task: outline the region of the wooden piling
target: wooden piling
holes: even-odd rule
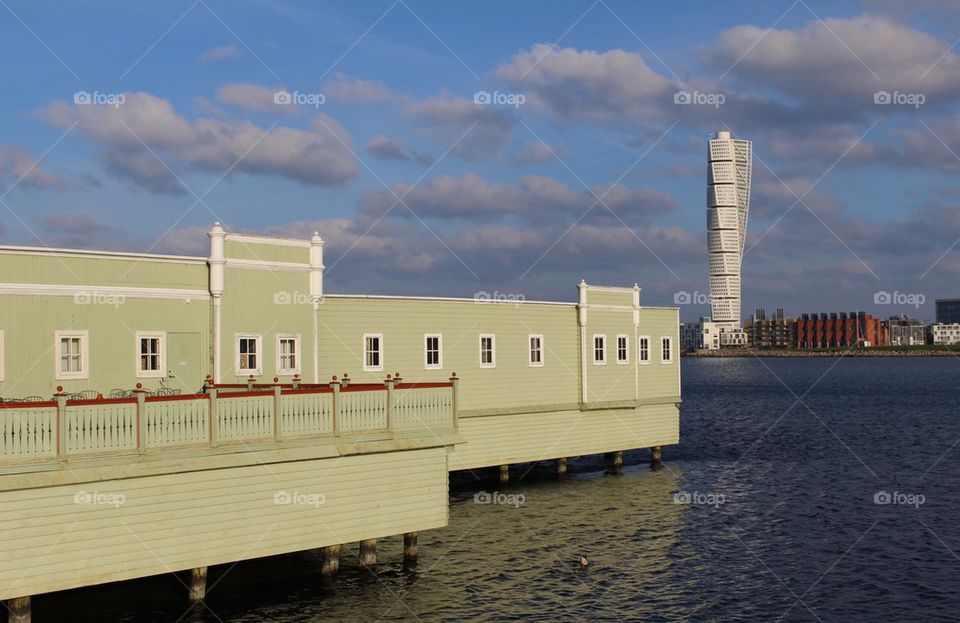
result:
[[[557,477],[562,478],[566,477],[567,473],[567,458],[558,458],[556,468],[557,466]]]
[[[623,451],[617,451],[612,453],[611,462],[611,472],[617,474],[621,473],[623,464]]]
[[[499,480],[500,484],[505,484],[509,483],[510,478],[509,471],[509,465],[499,465]]]
[[[410,532],[405,534],[404,535],[403,556],[405,562],[409,563],[417,560],[419,552],[418,539],[418,532]]]
[[[189,598],[190,602],[194,603],[202,601],[205,597],[207,578],[207,566],[192,568],[189,589]]]
[[[362,568],[371,569],[377,564],[377,539],[368,539],[360,542],[359,563]]]
[[[321,574],[324,576],[333,576],[337,574],[339,568],[341,545],[337,544],[323,547],[323,560],[321,568]]]
[[[31,619],[31,597],[28,596],[11,599],[7,601],[7,608],[9,611],[9,623],[30,623]]]
[[[658,466],[661,462],[661,446],[656,446],[651,448],[651,464],[654,466]]]

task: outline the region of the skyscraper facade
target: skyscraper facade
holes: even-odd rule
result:
[[[708,142],[707,224],[709,263],[709,283],[712,320],[724,332],[739,332],[741,328],[741,266],[749,211],[752,165],[752,145],[750,141],[734,139],[729,131],[720,131]]]

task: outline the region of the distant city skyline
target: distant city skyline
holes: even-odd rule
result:
[[[678,292],[691,295],[680,311],[684,321],[710,314],[703,185],[705,137],[720,129],[752,141],[754,160],[750,223],[743,245],[741,320],[761,306],[790,313],[864,310],[882,318],[902,312],[932,321],[934,299],[960,297],[960,106],[960,53],[955,46],[960,16],[957,4],[890,0],[654,5],[618,1],[464,5],[412,0],[361,3],[234,3],[216,0],[108,5],[89,1],[58,5],[9,0],[0,7],[0,38],[17,61],[4,66],[0,102],[0,244],[203,254],[210,225],[219,219],[232,231],[308,237],[316,229],[326,241],[329,291],[467,296],[489,291],[533,299],[575,300],[577,282],[642,285],[645,305],[673,305]]]

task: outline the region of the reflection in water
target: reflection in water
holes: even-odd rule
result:
[[[207,607],[192,613],[196,621],[462,621],[466,620],[801,621],[955,620],[959,607],[960,563],[952,552],[960,552],[960,494],[955,484],[960,465],[960,428],[955,395],[960,368],[954,359],[830,359],[758,359],[684,360],[681,446],[663,449],[664,468],[656,472],[647,466],[648,451],[626,453],[623,476],[605,476],[600,456],[569,461],[571,476],[557,483],[552,465],[542,464],[523,480],[499,491],[494,469],[480,483],[466,473],[453,476],[449,528],[420,533],[420,562],[415,568],[404,570],[400,536],[379,542],[379,572],[374,578],[358,570],[356,545],[343,553],[340,576],[332,581],[321,578],[319,553],[302,553],[212,568]],[[186,612],[186,587],[170,575],[37,597],[33,609],[36,621],[175,621]],[[879,491],[925,495],[921,506],[873,503]]]
[[[653,471],[644,463],[626,466],[622,476],[609,476],[592,457],[571,462],[572,472],[564,481],[555,481],[546,465],[533,471],[524,481],[499,490],[495,479],[481,483],[466,475],[455,475],[448,528],[419,534],[421,558],[416,566],[404,569],[401,537],[378,542],[379,566],[375,578],[357,568],[357,550],[344,550],[339,577],[333,580],[320,577],[320,552],[280,556],[211,569],[207,605],[195,608],[184,621],[261,621],[381,620],[388,621],[420,620],[569,619],[614,620],[626,616],[653,617],[670,597],[661,594],[657,603],[639,597],[651,591],[660,592],[670,572],[669,558],[675,555],[682,516],[690,508],[674,502],[680,471],[674,467]],[[185,590],[172,575],[72,591],[35,599],[34,610],[38,621],[57,612],[80,612],[74,621],[134,620],[141,621],[174,621],[186,611]],[[580,566],[581,555],[590,560],[586,569]]]

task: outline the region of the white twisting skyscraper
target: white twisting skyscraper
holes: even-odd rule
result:
[[[752,145],[750,141],[733,139],[729,131],[719,131],[709,142],[708,151],[707,223],[709,260],[709,279],[712,319],[721,331],[728,332],[741,330],[741,265],[749,212],[752,160]]]

